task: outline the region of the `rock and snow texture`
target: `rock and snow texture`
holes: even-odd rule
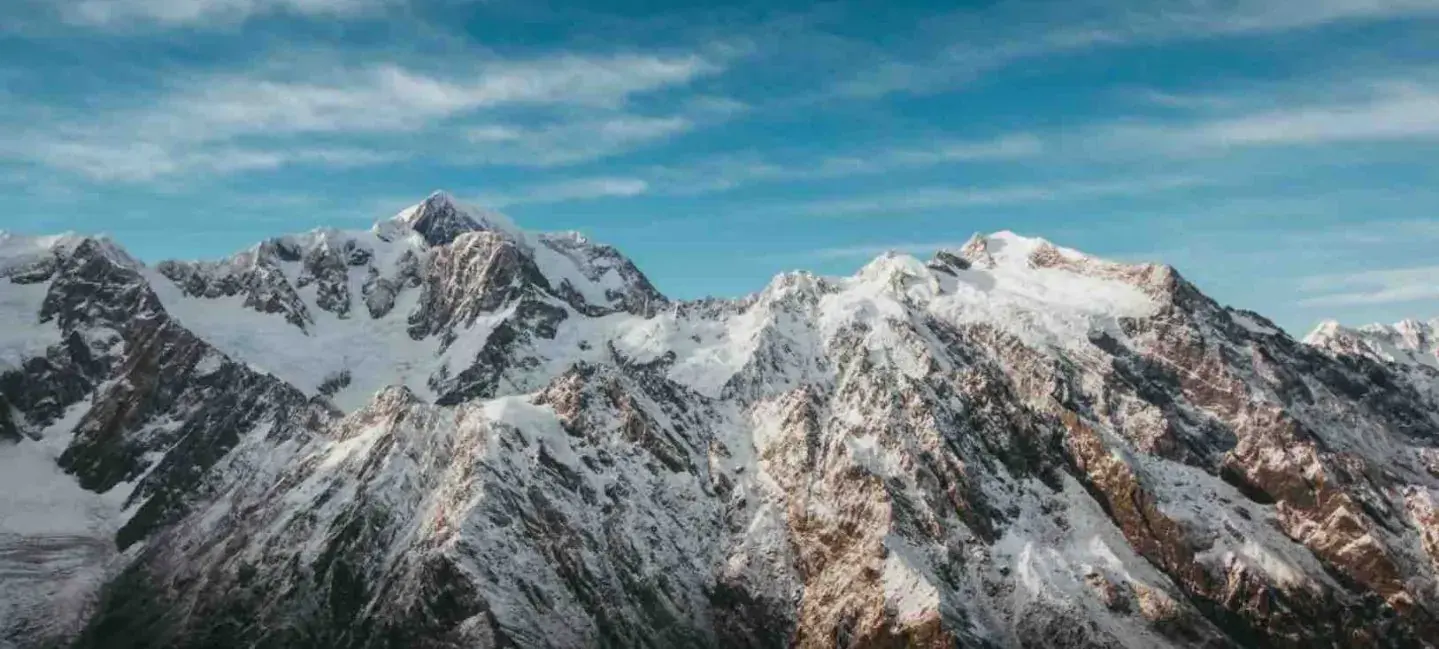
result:
[[[1305,342],[1338,353],[1364,356],[1387,362],[1439,369],[1439,319],[1424,321],[1409,319],[1390,325],[1372,324],[1354,328],[1347,328],[1332,320],[1322,323],[1305,338]]]
[[[1118,264],[1003,231],[925,260],[886,254],[845,279],[790,272],[744,300],[669,301],[619,252],[575,234],[536,234],[437,194],[366,232],[320,231],[269,240],[224,261],[139,265],[100,239],[0,240],[4,316],[27,328],[0,335],[1,458],[45,458],[44,498],[73,517],[56,517],[55,529],[16,531],[25,543],[76,525],[83,542],[19,567],[74,586],[47,602],[72,616],[36,632],[37,596],[0,610],[16,642],[62,634],[81,647],[326,647],[1028,647],[1429,646],[1439,635],[1439,389],[1369,348],[1297,343],[1260,315],[1217,306],[1168,266]]]

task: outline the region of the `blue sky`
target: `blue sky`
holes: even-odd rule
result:
[[[439,188],[505,212],[532,230],[578,229],[621,248],[673,296],[738,295],[757,290],[776,272],[796,268],[846,274],[888,248],[924,255],[981,231],[1009,229],[1116,259],[1170,262],[1224,303],[1261,311],[1297,334],[1329,316],[1351,324],[1439,314],[1439,0],[1194,0],[930,3],[912,2],[606,2],[335,0],[8,0],[0,36],[0,228],[32,233],[68,230],[111,233],[143,259],[217,257],[271,235],[323,226],[364,227]]]

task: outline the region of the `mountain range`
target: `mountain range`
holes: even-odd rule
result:
[[[847,278],[787,272],[744,299],[667,299],[622,252],[575,233],[535,233],[439,193],[366,231],[318,230],[266,240],[223,261],[141,263],[105,237],[0,235],[0,647],[556,647],[1429,647],[1439,642],[1439,322],[1349,328],[1326,322],[1300,342],[1257,313],[1220,306],[1169,266],[1120,264],[1008,232],[977,236],[928,260],[886,253]]]

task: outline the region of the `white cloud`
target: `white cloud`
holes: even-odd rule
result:
[[[1018,133],[987,140],[966,140],[942,139],[927,146],[889,146],[799,161],[782,161],[754,156],[724,156],[712,157],[692,165],[654,168],[650,170],[651,183],[668,194],[697,194],[729,190],[749,183],[818,180],[888,172],[964,162],[989,162],[1030,158],[1045,152],[1044,142],[1031,134]]]
[[[1145,178],[972,188],[923,188],[904,192],[811,202],[800,205],[798,211],[805,214],[824,216],[866,215],[939,209],[956,209],[983,206],[1026,204],[1116,196],[1141,195],[1199,186],[1207,183],[1206,179],[1190,176],[1161,176]]]
[[[730,97],[707,95],[701,95],[686,100],[685,107],[687,112],[700,116],[726,118],[738,115],[750,109],[748,104]]]
[[[868,155],[849,157],[839,156],[822,159],[811,174],[817,177],[843,176],[859,173],[873,173],[906,168],[931,166],[945,163],[1002,160],[1033,157],[1043,152],[1043,144],[1040,139],[1029,134],[1014,134],[987,141],[941,141],[927,147],[903,148],[894,148],[873,152]]]
[[[604,57],[559,56],[527,61],[501,61],[482,64],[467,76],[441,77],[390,64],[310,75],[327,81],[277,79],[263,74],[223,75],[181,81],[166,95],[145,106],[74,116],[68,120],[38,125],[24,137],[0,144],[0,156],[72,171],[100,181],[143,181],[176,174],[225,173],[272,168],[295,163],[352,165],[418,154],[416,143],[426,138],[445,143],[436,155],[462,161],[502,164],[558,165],[596,158],[677,134],[693,126],[685,117],[631,117],[620,110],[632,96],[683,83],[717,68],[700,57],[623,55]],[[541,129],[499,123],[465,129],[464,122],[508,106],[561,111],[561,120]],[[334,150],[314,144],[305,135],[331,139],[347,137],[357,145]]]
[[[1439,137],[1439,92],[1417,88],[1405,88],[1390,92],[1361,103],[1296,107],[1204,123],[1187,128],[1177,134],[1176,144],[1199,146],[1249,146],[1317,144],[1356,141],[1406,140]]]
[[[1241,105],[1241,102],[1231,97],[1216,95],[1174,93],[1151,89],[1142,89],[1131,93],[1134,97],[1149,105],[1184,111],[1230,109]]]
[[[111,27],[135,24],[154,24],[164,26],[194,26],[208,24],[234,24],[262,15],[286,13],[296,15],[324,17],[337,17],[350,16],[379,8],[387,0],[79,0],[65,5],[61,10],[62,19],[73,24],[101,27]]]
[[[206,79],[182,88],[138,121],[143,128],[162,129],[192,139],[218,139],[235,135],[353,131],[407,131],[460,114],[507,105],[556,105],[615,108],[634,95],[684,83],[717,68],[695,56],[667,57],[624,55],[600,58],[567,56],[528,61],[493,62],[464,77],[444,78],[385,63],[355,71],[331,71],[322,76],[339,80],[328,83],[271,80],[247,75]]]
[[[1439,3],[1434,0],[1161,0],[1139,4],[1099,0],[1058,4],[1045,14],[1035,15],[1034,7],[1024,3],[999,3],[989,10],[959,12],[942,21],[948,28],[935,30],[947,37],[930,55],[905,58],[888,57],[882,52],[874,64],[837,83],[830,96],[877,97],[896,92],[933,93],[965,83],[1018,62],[1099,48],[1159,44],[1310,29],[1337,23],[1439,17]],[[1017,30],[1004,30],[1005,25],[1017,25]]]
[[[183,173],[194,174],[201,173],[226,174],[248,171],[269,170],[298,165],[317,165],[329,167],[362,166],[397,160],[399,156],[364,149],[344,148],[301,148],[267,149],[224,147],[180,151],[150,143],[141,142],[125,145],[59,141],[44,145],[31,152],[34,160],[44,165],[77,173],[99,181],[143,182]]]
[[[1161,93],[1140,93],[1142,101],[1179,109],[1177,116],[1164,119],[1128,119],[1096,123],[1051,134],[1044,144],[1055,159],[1132,159],[1158,156],[1184,160],[1229,153],[1237,149],[1285,148],[1356,144],[1411,143],[1439,139],[1439,78],[1428,68],[1374,71],[1367,75],[1339,75],[1249,86],[1224,94],[1177,95]]]
[[[1308,278],[1301,282],[1300,288],[1302,292],[1319,294],[1299,301],[1302,306],[1346,306],[1388,304],[1428,300],[1439,298],[1439,265],[1366,271],[1343,275],[1327,275]]]
[[[643,179],[623,177],[595,177],[571,179],[521,188],[513,191],[482,194],[476,203],[495,208],[524,204],[556,203],[604,198],[631,197],[646,193],[650,186]]]
[[[1180,35],[1187,33],[1196,35],[1275,31],[1310,28],[1344,21],[1379,20],[1439,14],[1439,4],[1431,0],[1308,0],[1301,2],[1282,0],[1242,0],[1237,2],[1217,3],[1210,3],[1179,5],[1156,18],[1158,33]]]
[[[543,167],[576,163],[604,157],[668,139],[691,130],[695,125],[690,119],[678,116],[656,117],[619,115],[601,119],[562,122],[541,127],[521,127],[505,125],[485,125],[472,128],[467,133],[468,140],[475,145],[465,156],[484,163]]]

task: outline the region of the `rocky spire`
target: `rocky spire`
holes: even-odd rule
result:
[[[470,217],[456,205],[452,197],[443,191],[436,191],[417,206],[406,216],[407,225],[422,236],[429,245],[433,246],[449,244],[461,234],[481,229],[480,223]]]

